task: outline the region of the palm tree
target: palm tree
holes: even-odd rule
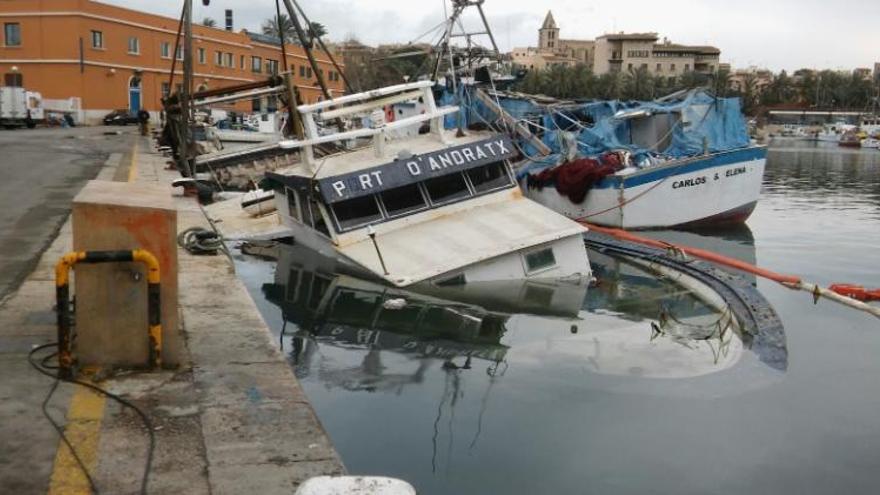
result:
[[[207,17],[206,17],[202,20],[201,24],[204,26],[209,27],[216,27],[216,22],[213,18]]]
[[[278,39],[280,38],[279,31],[279,25],[280,25],[283,33],[285,42],[292,43],[296,37],[296,35],[293,23],[286,14],[281,14],[280,17],[273,17],[264,21],[261,27],[262,34]]]
[[[310,23],[310,27],[309,32],[311,38],[324,37],[327,33],[326,26],[318,22],[314,21]]]
[[[286,14],[280,14],[280,24],[284,33],[284,38],[286,43],[300,44],[293,22]],[[262,34],[272,37],[276,39],[280,38],[278,28],[279,25],[278,16],[265,20],[261,27]],[[310,42],[316,38],[326,36],[327,30],[325,26],[318,22],[310,22],[307,34]]]

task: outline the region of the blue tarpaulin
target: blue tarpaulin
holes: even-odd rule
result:
[[[614,100],[567,104],[541,105],[526,99],[500,95],[496,101],[514,118],[531,122],[543,128],[541,139],[555,154],[564,153],[561,132],[571,132],[577,140],[579,157],[594,157],[610,150],[629,150],[637,160],[646,155],[679,158],[701,154],[705,151],[712,153],[746,147],[751,145],[739,98],[717,98],[703,90],[694,90],[655,101],[624,101]],[[446,90],[439,101],[444,104],[458,104],[462,110],[457,114],[446,116],[446,128],[456,128],[459,119],[464,119],[465,125],[496,122],[499,117],[472,95],[473,88],[462,85],[456,94]],[[630,138],[634,122],[640,117],[672,113],[670,122],[675,122],[665,134],[665,138],[650,146],[634,144]],[[537,152],[524,141],[520,144],[527,155],[535,157]],[[555,163],[556,156],[542,158],[536,165]],[[666,144],[664,149],[658,149],[661,142]]]

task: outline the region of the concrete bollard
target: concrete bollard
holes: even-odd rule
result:
[[[175,367],[181,364],[183,340],[178,327],[178,275],[176,242],[177,216],[169,186],[100,181],[90,181],[73,200],[73,246],[75,251],[97,251],[147,249],[159,260],[162,281],[160,293],[163,331],[162,354],[164,367]],[[137,263],[119,263],[75,266],[76,338],[74,353],[81,366],[142,368],[149,366],[149,350],[147,300],[147,281],[144,267]]]

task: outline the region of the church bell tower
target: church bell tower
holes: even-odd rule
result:
[[[552,51],[559,48],[558,40],[559,30],[552,15],[552,11],[548,11],[547,15],[539,31],[539,40],[538,49],[544,51]]]

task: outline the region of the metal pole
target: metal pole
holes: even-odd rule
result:
[[[191,150],[191,130],[190,126],[193,118],[192,106],[190,97],[192,89],[192,0],[185,0],[184,31],[184,45],[183,62],[184,80],[179,100],[181,115],[181,148],[178,152],[179,168],[187,178],[193,176],[189,162]],[[176,59],[177,55],[176,50],[173,55]]]
[[[292,75],[289,71],[286,47],[286,38],[281,21],[280,0],[276,0],[276,19],[282,56],[286,97],[288,101],[288,109],[289,135],[293,135],[300,140],[304,138],[304,133],[300,115],[296,108],[297,104],[296,91],[291,81]]]
[[[351,85],[347,77],[336,61],[329,49],[328,49],[320,36],[314,36],[322,50],[326,53],[332,64],[343,80],[347,91],[351,93],[353,90]],[[311,28],[311,22],[296,0],[293,0],[293,4],[299,11],[307,25]]]
[[[332,99],[322,74],[318,66],[313,54],[306,35],[300,22],[291,0],[283,0],[289,16],[299,39],[305,51],[310,65],[325,98]]]
[[[488,35],[493,46],[496,56],[500,58],[500,52],[497,45],[484,13],[482,6],[483,1],[480,0],[476,5],[485,27]]]

